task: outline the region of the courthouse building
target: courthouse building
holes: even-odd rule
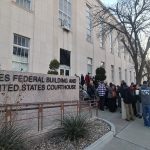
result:
[[[103,6],[99,0],[0,0],[0,69],[5,70],[25,71],[39,73],[47,73],[50,61],[55,58],[60,62],[59,75],[79,75],[89,73],[93,76],[95,75],[95,71],[97,67],[101,66],[105,67],[107,75],[107,81],[119,84],[121,80],[125,80],[129,83],[135,81],[135,71],[131,59],[123,47],[120,46],[120,41],[115,38],[115,33],[111,32],[107,39],[103,39],[103,34],[98,35],[98,31],[92,28],[92,15],[91,11],[94,4]]]

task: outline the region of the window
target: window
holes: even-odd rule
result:
[[[136,73],[134,71],[134,83],[136,83]]]
[[[13,66],[13,70],[20,71],[28,71],[28,63],[29,51],[30,39],[26,37],[20,35],[14,34],[13,49],[13,58],[12,62]]]
[[[105,62],[101,61],[100,67],[106,68],[105,67]]]
[[[111,79],[113,83],[114,81],[114,65],[111,65]]]
[[[70,74],[70,68],[66,66],[60,66],[60,75],[67,76],[71,75]]]
[[[70,29],[71,27],[71,17],[72,11],[71,0],[59,0],[59,20],[61,25],[64,24]]]
[[[86,37],[87,41],[92,42],[92,18],[91,7],[87,5],[86,7],[86,11],[87,23],[87,30],[86,28],[87,32]]]
[[[69,76],[70,74],[70,58],[71,52],[67,50],[63,49],[60,49],[60,75],[62,75]]]
[[[64,69],[60,69],[60,75],[64,75]]]
[[[132,72],[130,70],[130,84],[132,81]]]
[[[120,83],[122,79],[122,74],[121,67],[119,67],[119,79]]]
[[[129,62],[132,63],[132,59],[130,55],[129,56]]]
[[[127,51],[124,46],[124,57],[125,61],[127,57]]]
[[[30,10],[31,8],[31,0],[16,0],[16,3],[20,6],[26,9]]]
[[[71,67],[70,66],[70,51],[64,49],[60,49],[60,65],[63,65]]]
[[[125,69],[125,81],[126,83],[128,79],[127,78],[127,69]]]
[[[111,30],[109,34],[110,47],[111,53],[114,54],[113,43],[113,32]]]
[[[99,40],[100,44],[100,47],[103,48],[104,46],[104,35],[103,26],[103,22],[101,21],[100,25],[99,29],[100,27],[99,31],[100,30]]]
[[[87,58],[87,72],[91,74],[92,76],[92,58]]]
[[[118,56],[121,57],[121,53],[122,45],[120,39],[118,39]]]

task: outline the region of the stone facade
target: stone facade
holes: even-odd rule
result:
[[[127,55],[125,59],[124,55],[125,55],[123,51],[121,51],[121,57],[118,56],[117,43],[115,40],[113,41],[114,47],[114,51],[113,55],[111,52],[109,39],[105,40],[103,49],[100,46],[100,44],[96,29],[93,29],[92,34],[92,41],[90,42],[86,39],[87,33],[87,5],[91,7],[95,4],[97,4],[97,0],[72,0],[71,5],[71,26],[70,31],[64,30],[60,23],[59,18],[59,0],[31,0],[31,5],[30,9],[26,9],[15,2],[18,0],[0,0],[0,69],[7,70],[13,70],[13,52],[14,34],[20,35],[29,38],[28,68],[27,71],[37,73],[47,73],[49,64],[51,60],[55,58],[60,61],[60,49],[64,49],[70,51],[70,66],[61,65],[61,67],[64,71],[69,70],[69,75],[73,75],[75,74],[79,75],[83,74],[85,75],[88,71],[88,60],[90,57],[92,70],[92,75],[95,75],[95,69],[100,66],[103,61],[105,63],[105,67],[107,74],[107,82],[113,82],[116,84],[120,84],[119,69],[121,67],[121,79],[125,79],[125,68],[127,71],[127,75],[126,79],[128,83],[135,81],[134,76],[134,71],[132,63],[129,62],[129,55]],[[114,67],[114,81],[112,81],[112,76],[111,65],[115,66]]]
[[[0,71],[0,104],[8,104],[15,103],[13,104],[24,103],[31,103],[46,102],[67,101],[75,101],[79,100],[79,79],[76,77],[58,76],[41,74],[33,73],[27,73],[12,71]]]

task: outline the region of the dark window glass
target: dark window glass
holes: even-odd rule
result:
[[[24,49],[22,47],[21,52],[21,57],[24,57]]]
[[[66,76],[69,76],[69,70],[66,70],[65,73]]]
[[[13,54],[16,55],[17,55],[17,47],[13,47]]]
[[[25,47],[28,47],[29,49],[29,40],[30,39],[26,38],[26,42]]]
[[[22,38],[22,46],[26,47],[25,46],[25,38]]]
[[[60,49],[60,65],[65,65],[70,67],[70,51],[62,49]]]
[[[28,58],[28,50],[25,50],[25,57]]]
[[[18,37],[18,45],[22,46],[21,41],[21,37],[19,35]]]
[[[64,69],[60,69],[60,75],[64,75]]]
[[[18,48],[18,52],[17,55],[20,56],[21,54],[21,48]]]
[[[14,35],[14,44],[17,44],[17,37],[18,36]]]

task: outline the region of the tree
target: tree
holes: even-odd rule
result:
[[[145,74],[144,72],[143,77],[146,77],[149,84],[150,82],[150,59],[148,59],[146,60],[145,69]]]
[[[96,69],[95,81],[97,82],[100,81],[104,81],[106,78],[106,74],[105,76],[106,72],[105,69],[102,67],[100,67]]]
[[[57,70],[59,67],[60,63],[55,59],[51,60],[51,61],[49,65],[50,71],[49,69],[48,74],[51,74],[58,75],[58,71]]]
[[[93,13],[94,13],[94,27],[98,26],[103,23],[103,33],[107,34],[113,31],[116,31],[117,37],[115,38],[120,38],[120,41],[124,47],[131,57],[133,61],[134,66],[136,75],[136,81],[137,83],[141,83],[143,70],[144,67],[147,54],[150,47],[150,38],[148,34],[149,33],[150,25],[150,0],[120,0],[116,5],[107,7],[104,6],[100,3],[101,6],[95,6]],[[143,38],[147,37],[147,41],[145,45],[145,43]]]

